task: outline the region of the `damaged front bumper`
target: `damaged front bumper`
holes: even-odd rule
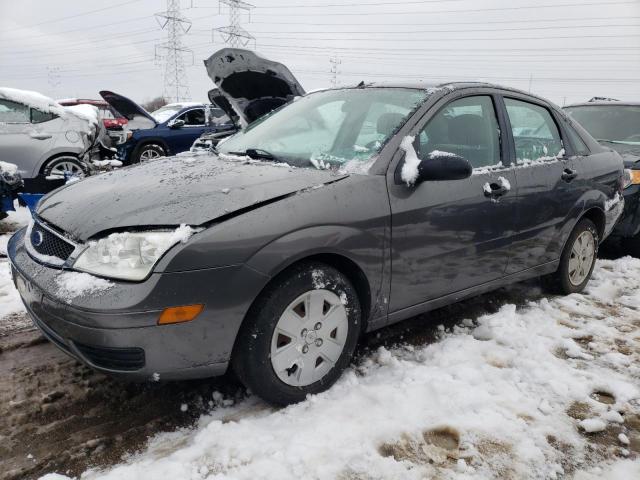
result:
[[[42,265],[34,260],[24,248],[24,229],[12,236],[7,247],[13,279],[28,312],[36,325],[48,339],[64,352],[99,371],[137,381],[169,380],[208,377],[222,374],[226,371],[235,338],[249,303],[243,302],[230,290],[229,280],[238,289],[238,284],[264,281],[257,273],[242,266],[223,267],[189,272],[155,273],[143,283],[113,282],[113,287],[106,292],[83,295],[66,302],[58,293],[56,279],[62,270]],[[178,324],[158,325],[158,318],[165,307],[204,303],[206,308],[195,320]]]

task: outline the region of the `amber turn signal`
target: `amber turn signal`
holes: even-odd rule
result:
[[[630,183],[631,185],[636,184],[640,184],[640,170],[629,170],[630,179]]]
[[[160,325],[187,322],[193,320],[201,313],[204,308],[204,304],[193,304],[195,305],[190,305],[174,307],[169,307],[164,309],[159,318],[158,323]]]

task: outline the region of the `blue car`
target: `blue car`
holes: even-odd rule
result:
[[[118,145],[116,158],[126,165],[138,163],[160,157],[172,155],[189,150],[192,145],[202,134],[228,131],[236,129],[235,125],[222,110],[212,105],[197,103],[175,103],[166,105],[151,113],[147,112],[144,108],[127,98],[110,91],[101,91],[100,95],[118,112],[128,120],[126,140]]]

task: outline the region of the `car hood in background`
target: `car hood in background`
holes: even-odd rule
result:
[[[154,128],[157,124],[156,120],[146,110],[136,103],[125,97],[116,93],[108,91],[100,91],[99,93],[105,101],[106,101],[121,115],[128,120],[128,128],[133,130]]]
[[[182,224],[196,226],[242,211],[257,208],[262,204],[304,189],[346,177],[327,170],[296,169],[283,165],[255,162],[229,161],[210,156],[174,156],[91,177],[69,185],[43,198],[37,207],[37,215],[79,241],[85,241],[100,233],[118,230],[176,226]]]
[[[242,123],[246,125],[295,98],[304,95],[305,91],[287,67],[280,63],[268,60],[249,50],[230,48],[223,48],[204,61],[209,76],[220,91],[215,95],[223,95],[239,116]],[[215,101],[221,108],[225,109],[223,105]]]

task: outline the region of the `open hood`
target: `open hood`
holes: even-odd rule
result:
[[[304,95],[305,91],[287,67],[280,63],[266,59],[251,51],[242,49],[230,48],[225,48],[216,52],[204,61],[209,76],[218,88],[218,95],[224,95],[239,117],[242,124],[246,125],[284,104],[294,99],[294,97]],[[225,108],[216,101],[219,106]]]
[[[108,91],[100,91],[99,93],[105,101],[109,103],[117,112],[128,120],[128,128],[132,130],[145,129],[154,128],[157,124],[156,120],[146,110],[136,103],[125,97],[116,93]]]
[[[212,104],[217,106],[225,112],[228,117],[232,120],[234,124],[238,127],[240,126],[240,121],[238,115],[229,102],[229,101],[221,92],[218,88],[214,88],[208,92],[208,96],[209,100]]]

